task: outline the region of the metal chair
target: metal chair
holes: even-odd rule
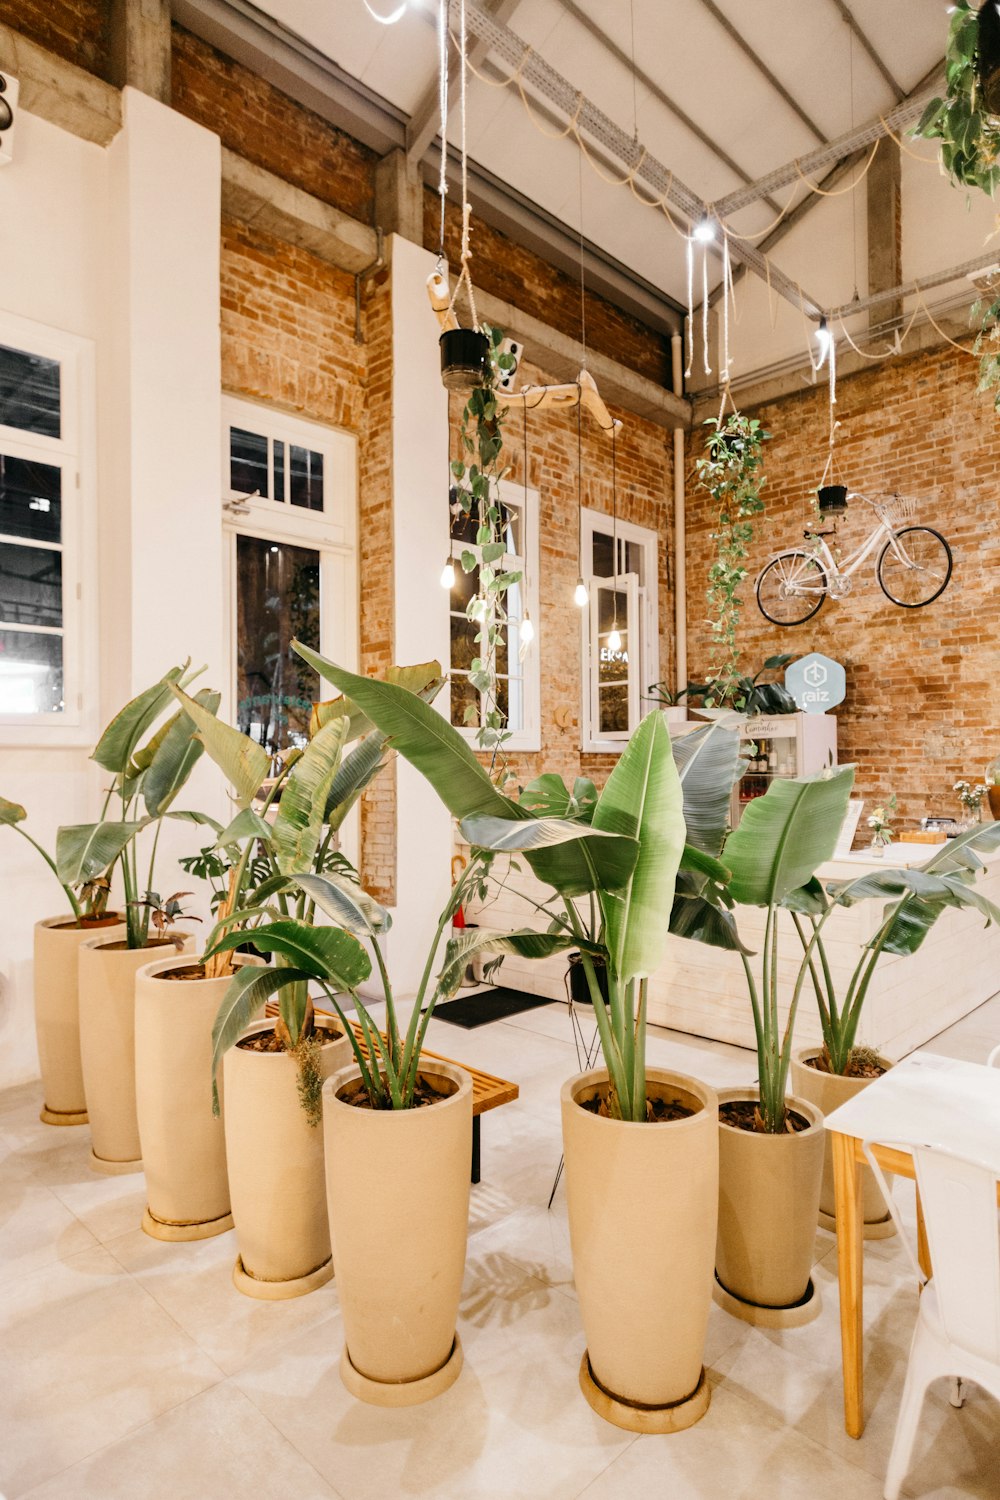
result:
[[[1000,1221],[997,1210],[997,1184],[1000,1177],[1000,1139],[985,1160],[968,1158],[924,1140],[863,1141],[864,1151],[883,1192],[916,1275],[923,1288],[884,1490],[885,1500],[897,1500],[910,1462],[926,1389],[935,1378],[971,1379],[1000,1400]],[[878,1144],[900,1148],[912,1153],[934,1275],[926,1279],[871,1147]],[[954,1384],[951,1404],[961,1405],[958,1384]],[[999,1047],[990,1057],[1000,1057]]]

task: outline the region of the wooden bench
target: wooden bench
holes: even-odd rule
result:
[[[420,1057],[436,1061],[446,1062],[465,1071],[471,1076],[473,1096],[473,1119],[471,1180],[475,1185],[481,1180],[481,1141],[480,1128],[481,1116],[489,1111],[519,1098],[519,1085],[423,1048]],[[359,1022],[352,1022],[352,1028],[367,1056],[363,1032]],[[315,1014],[340,1022],[334,1013],[318,1007]],[[266,1006],[266,1014],[270,1019],[277,1014],[277,1004],[272,1001]],[[385,1041],[385,1033],[379,1033]]]

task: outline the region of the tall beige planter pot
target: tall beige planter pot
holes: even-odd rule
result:
[[[323,1127],[308,1122],[298,1096],[298,1066],[290,1053],[249,1051],[238,1044],[225,1053],[223,1107],[231,1207],[239,1250],[233,1273],[234,1284],[243,1294],[263,1300],[280,1300],[302,1295],[324,1284],[333,1276],[324,1174]],[[321,1046],[319,1064],[324,1079],[346,1065],[351,1054],[350,1043],[334,1026],[317,1017],[317,1025],[329,1031],[330,1039]],[[248,1028],[245,1036],[274,1029],[271,1021],[262,1021]]]
[[[202,959],[175,955],[148,963],[136,975],[135,1013],[136,1104],[141,1152],[148,1197],[141,1228],[153,1238],[172,1241],[208,1238],[232,1228],[223,1119],[213,1115],[211,1077],[213,1023],[232,976],[204,978]],[[188,978],[167,977],[186,973]]]
[[[104,935],[84,941],[79,948],[79,1000],[81,1061],[92,1136],[91,1167],[108,1175],[139,1171],[142,1165],[136,1106],[135,1069],[135,983],[137,971],[150,962],[157,949],[178,952],[172,938],[153,939],[144,949],[127,949],[124,934],[117,937]],[[178,933],[176,937],[182,948],[190,947],[191,937]]]
[[[340,1370],[346,1386],[356,1397],[373,1404],[396,1407],[424,1402],[451,1386],[461,1370],[462,1354],[456,1326],[467,1243],[472,1131],[472,1080],[467,1071],[430,1058],[420,1066],[421,1075],[448,1097],[432,1105],[403,1111],[374,1111],[345,1103],[341,1094],[361,1077],[356,1065],[342,1070],[323,1087],[327,1191],[332,1243],[346,1337]]]
[[[603,1118],[582,1106],[606,1087],[608,1072],[600,1068],[571,1078],[561,1089],[561,1102],[568,1212],[575,1279],[587,1342],[580,1373],[580,1384],[591,1406],[613,1424],[635,1432],[674,1432],[692,1425],[707,1411],[710,1394],[703,1367],[704,1342],[712,1295],[718,1209],[719,1137],[716,1092],[692,1078],[661,1069],[647,1069],[647,1091],[651,1096],[677,1101],[694,1111],[688,1118],[662,1123],[632,1123]]]
[[[75,919],[65,913],[34,924],[34,1003],[36,1034],[43,1090],[42,1123],[57,1126],[83,1125],[88,1119],[81,1061],[78,986],[78,956],[81,943],[95,935],[118,936],[124,930],[116,914],[99,923],[77,924]]]
[[[816,1046],[798,1048],[793,1054],[791,1069],[791,1084],[794,1094],[813,1103],[825,1117],[867,1087],[874,1079],[852,1078],[820,1071],[809,1065],[809,1059],[817,1057]],[[896,1231],[887,1203],[870,1168],[866,1166],[861,1169],[862,1177],[864,1237],[870,1239],[891,1237]],[[825,1132],[824,1160],[818,1218],[821,1227],[836,1230],[832,1143],[829,1132]],[[891,1066],[886,1060],[880,1059],[887,1069]]]
[[[820,1311],[820,1296],[811,1279],[824,1151],[823,1118],[818,1108],[797,1096],[788,1096],[787,1105],[810,1122],[805,1131],[772,1135],[746,1131],[726,1123],[721,1112],[728,1101],[757,1099],[756,1089],[730,1089],[719,1092],[719,1218],[716,1257],[716,1300],[746,1321],[765,1326],[793,1326],[811,1321]]]

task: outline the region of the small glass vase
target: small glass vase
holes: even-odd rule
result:
[[[869,857],[879,859],[884,858],[886,846],[878,834],[874,834],[871,840],[869,848]]]
[[[962,816],[960,822],[960,830],[963,832],[969,831],[979,825],[982,821],[982,804],[975,806],[963,806]]]

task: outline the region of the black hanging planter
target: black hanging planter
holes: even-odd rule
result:
[[[846,486],[840,485],[821,486],[817,491],[820,514],[824,516],[835,516],[845,514],[848,504],[848,491]]]
[[[446,330],[440,335],[441,367],[442,382],[447,390],[462,392],[486,386],[488,382],[490,347],[489,340],[485,334],[472,329],[455,328]]]
[[[983,104],[987,113],[994,116],[1000,116],[1000,19],[995,0],[986,0],[978,14],[977,69]]]
[[[568,971],[570,996],[573,1002],[584,1005],[590,1004],[592,999],[585,971],[583,967],[581,953],[572,951],[569,956],[569,967]],[[607,971],[603,960],[598,954],[592,956],[598,988],[606,1005],[610,1003]]]

